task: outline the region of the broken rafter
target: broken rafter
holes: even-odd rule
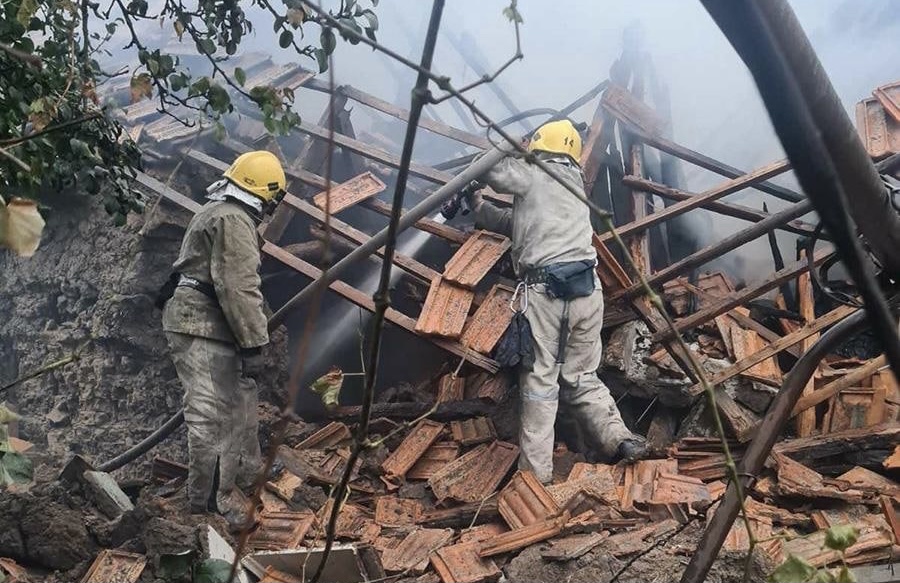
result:
[[[805,272],[809,267],[809,262],[804,260],[790,265],[756,285],[735,293],[713,305],[699,311],[676,322],[675,332],[679,334],[696,327],[706,324],[721,315],[753,299],[758,297]],[[833,253],[829,250],[822,250],[815,253],[813,257],[813,265],[819,265]],[[656,334],[651,338],[655,342],[661,342],[670,340],[674,337],[670,329]]]
[[[690,200],[700,195],[673,188],[647,179],[629,175],[623,178],[623,184],[632,188],[677,201]],[[752,222],[759,222],[771,216],[771,214],[738,204],[720,201],[704,202],[700,208],[724,215]],[[777,228],[790,232],[802,235],[809,236],[813,234],[815,227],[800,220],[793,220]]]
[[[713,386],[720,384],[775,355],[790,346],[794,345],[843,319],[859,309],[849,306],[840,306],[831,312],[813,321],[794,332],[785,336],[770,344],[761,350],[723,370],[709,379],[709,384]],[[703,391],[702,385],[696,384],[688,391],[692,394],[697,395]]]
[[[651,286],[660,285],[679,276],[683,275],[693,269],[725,254],[753,240],[782,225],[811,211],[813,205],[808,201],[803,201],[773,215],[766,219],[709,246],[657,272],[648,278],[647,284]],[[621,295],[632,296],[643,292],[642,285],[634,284],[629,288],[623,291]]]
[[[623,237],[630,234],[642,231],[660,223],[698,208],[707,203],[744,189],[758,182],[783,173],[790,169],[790,164],[786,161],[779,161],[747,174],[737,179],[728,181],[706,192],[675,204],[653,214],[616,228],[616,232]],[[604,233],[601,237],[601,241],[606,241],[612,239],[612,233]]]

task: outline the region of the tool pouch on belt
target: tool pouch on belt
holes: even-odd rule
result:
[[[514,367],[521,363],[528,368],[533,365],[535,359],[532,333],[530,325],[523,312],[517,310],[510,323],[497,345],[495,359],[501,367]]]
[[[594,261],[582,261],[558,263],[543,268],[546,291],[552,297],[568,301],[580,297],[590,296],[595,291],[594,274],[593,276]]]
[[[157,293],[157,296],[154,304],[157,309],[162,310],[168,300],[170,300],[173,296],[179,280],[180,274],[177,272],[173,272],[166,281],[160,288]]]

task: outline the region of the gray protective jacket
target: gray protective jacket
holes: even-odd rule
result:
[[[255,222],[239,203],[228,201],[214,201],[206,204],[191,220],[183,240],[179,256],[173,266],[175,271],[214,286],[218,301],[192,288],[178,287],[163,311],[163,328],[167,331],[234,343],[241,348],[253,348],[268,344],[267,320],[265,315],[259,270],[261,260]]]
[[[515,196],[512,209],[501,209],[485,201],[475,212],[475,227],[493,231],[510,237],[512,241],[511,255],[516,273],[520,278],[529,270],[557,263],[596,259],[596,252],[593,247],[589,208],[565,188],[535,165],[518,158],[510,156],[502,160],[481,178],[497,192]],[[584,182],[580,168],[564,156],[546,156],[542,159],[553,167],[559,175],[584,193]]]

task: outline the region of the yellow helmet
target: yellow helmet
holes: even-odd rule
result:
[[[286,188],[286,180],[284,171],[281,164],[275,155],[267,151],[252,151],[240,155],[224,173],[223,176],[238,187],[256,196],[266,202],[270,202]]]
[[[547,123],[538,128],[532,136],[527,148],[529,152],[540,151],[560,154],[569,156],[576,164],[580,162],[582,150],[582,141],[578,132],[570,120],[559,120]]]

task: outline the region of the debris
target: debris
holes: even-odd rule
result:
[[[313,197],[313,202],[321,211],[326,211],[326,203],[330,203],[330,214],[336,214],[360,202],[376,195],[385,189],[385,184],[369,171],[337,185],[333,186],[329,192],[321,192]],[[330,194],[330,201],[327,200]]]
[[[541,550],[541,556],[545,559],[555,561],[568,561],[579,557],[587,553],[605,541],[609,537],[609,532],[599,532],[582,534],[578,534],[563,538],[551,540],[546,549]]]
[[[497,438],[496,432],[492,421],[486,417],[478,417],[459,421],[452,421],[450,425],[451,433],[454,440],[463,446],[470,446],[493,441]]]
[[[249,546],[255,550],[278,550],[293,549],[298,547],[317,518],[310,512],[277,512],[265,511],[260,516],[260,523],[249,539]]]
[[[561,516],[521,527],[496,536],[482,543],[478,551],[480,557],[490,557],[521,549],[532,544],[550,539],[560,533],[570,517],[565,511]]]
[[[518,471],[500,493],[498,501],[498,509],[501,515],[511,528],[515,529],[530,525],[556,516],[560,511],[560,507],[542,484],[537,479],[531,471]]]
[[[423,529],[419,528],[410,532],[399,545],[382,553],[382,563],[386,571],[391,573],[408,571],[415,574],[420,574],[427,569],[430,555],[451,541],[453,534],[452,529]]]
[[[491,583],[497,581],[503,573],[492,560],[483,558],[479,554],[479,542],[469,542],[441,548],[431,556],[431,563],[444,583]]]
[[[510,305],[514,289],[498,284],[493,286],[472,317],[470,317],[464,329],[460,342],[465,346],[483,354],[489,354],[493,349],[508,327],[514,314]]]
[[[459,445],[455,442],[438,442],[431,445],[406,474],[407,479],[416,479],[427,480],[449,463],[458,457],[460,449]]]
[[[115,550],[103,550],[99,554],[82,580],[82,583],[134,583],[140,578],[148,559],[143,555]]]
[[[418,423],[397,448],[382,464],[382,468],[386,476],[390,479],[402,478],[413,466],[418,459],[425,453],[438,438],[444,429],[444,425],[426,419]]]
[[[6,583],[28,583],[30,579],[28,571],[13,560],[8,558],[4,558],[0,557],[0,575],[4,575],[6,578],[2,580]]]
[[[454,373],[450,373],[440,378],[436,398],[436,403],[441,404],[459,401],[463,400],[464,396],[465,382],[465,378],[457,377]]]
[[[294,448],[297,450],[308,449],[320,449],[337,447],[351,438],[351,433],[345,424],[340,422],[332,422],[308,437]]]
[[[103,472],[88,470],[83,473],[84,482],[88,492],[100,510],[110,518],[114,519],[123,513],[134,509],[134,506],[128,497],[121,489],[110,474]]]
[[[432,282],[420,315],[415,326],[415,331],[420,334],[454,338],[460,338],[471,305],[474,299],[474,292],[453,284],[442,277],[437,277]]]
[[[498,441],[488,444],[483,444],[450,463],[430,478],[428,482],[439,501],[450,498],[462,502],[477,502],[492,494],[497,488],[518,457],[519,450],[518,446]]]
[[[446,264],[443,276],[445,280],[465,288],[472,288],[477,285],[499,259],[511,247],[511,242],[508,238],[489,231],[477,230],[469,238]]]
[[[377,499],[375,510],[375,522],[382,527],[402,527],[415,525],[423,511],[422,504],[416,500],[398,498],[393,496],[382,496]]]

